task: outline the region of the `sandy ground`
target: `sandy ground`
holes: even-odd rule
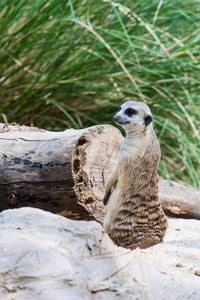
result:
[[[180,268],[187,272],[194,273],[200,276],[200,220],[190,220],[170,218],[168,219],[169,225],[168,229],[164,239],[164,243],[156,245],[150,248],[143,250],[137,249],[137,254],[141,256],[149,256],[153,255],[155,260],[158,262],[167,264],[174,267]]]

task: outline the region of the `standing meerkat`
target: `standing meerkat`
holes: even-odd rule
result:
[[[162,242],[167,228],[167,219],[162,209],[158,195],[158,177],[157,172],[160,159],[160,147],[153,126],[153,118],[149,107],[141,102],[129,101],[120,106],[118,113],[112,118],[117,124],[123,127],[126,131],[126,136],[121,146],[119,156],[116,164],[105,185],[105,192],[103,200],[104,205],[108,203],[108,207],[103,226],[105,230],[114,242],[116,244],[130,249],[134,249],[138,247],[145,248],[153,245]]]

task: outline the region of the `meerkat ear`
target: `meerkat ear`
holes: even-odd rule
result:
[[[153,119],[151,115],[145,115],[144,119],[145,123],[145,126],[147,126],[151,123]]]

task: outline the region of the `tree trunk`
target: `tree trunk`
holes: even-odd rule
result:
[[[0,165],[0,211],[10,208],[28,206],[36,207],[74,219],[96,220],[102,222],[106,212],[106,208],[102,203],[105,183],[116,162],[123,137],[118,129],[109,125],[101,125],[79,130],[70,129],[63,132],[50,132],[42,129],[16,125],[15,124],[5,125],[0,123]],[[168,215],[178,217],[200,219],[200,191],[166,180],[159,180],[159,194],[164,211]]]

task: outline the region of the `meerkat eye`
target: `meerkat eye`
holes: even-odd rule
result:
[[[130,117],[135,114],[137,114],[137,111],[135,109],[131,108],[128,108],[125,110],[125,114]]]

